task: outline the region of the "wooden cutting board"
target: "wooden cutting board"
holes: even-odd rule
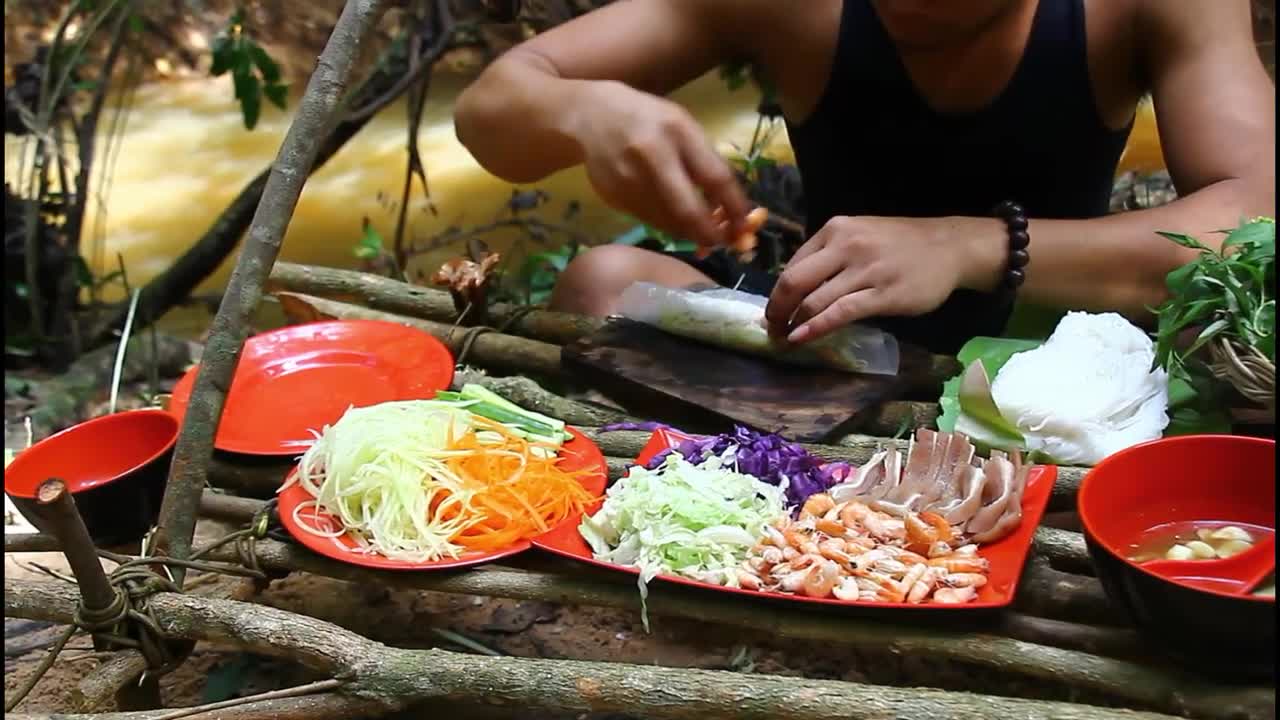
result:
[[[708,421],[708,416],[743,424],[762,431],[774,432],[794,441],[818,441],[862,411],[899,396],[906,384],[903,378],[927,368],[929,357],[923,350],[902,346],[900,369],[898,376],[863,375],[823,369],[791,367],[677,337],[638,323],[616,319],[597,332],[563,348],[562,363],[570,376],[589,384],[637,412],[652,412],[665,418],[681,418],[690,423]]]

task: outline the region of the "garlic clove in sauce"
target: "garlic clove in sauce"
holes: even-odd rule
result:
[[[1189,560],[1194,558],[1194,553],[1190,548],[1185,545],[1179,544],[1175,544],[1165,553],[1165,558],[1171,560]]]
[[[1224,526],[1211,532],[1209,536],[1211,539],[1227,541],[1238,541],[1246,543],[1252,543],[1253,539],[1251,535],[1241,528],[1234,526]]]
[[[1214,558],[1216,554],[1215,548],[1206,542],[1198,540],[1187,542],[1185,545],[1196,559],[1205,559]]]
[[[1248,542],[1237,540],[1229,540],[1220,544],[1215,551],[1218,558],[1227,558],[1249,549],[1252,545]]]

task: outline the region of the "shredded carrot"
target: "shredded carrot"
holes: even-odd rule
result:
[[[580,513],[597,498],[583,487],[579,478],[592,470],[570,472],[560,468],[553,446],[529,442],[499,423],[473,416],[471,429],[452,440],[446,450],[457,452],[443,459],[446,467],[462,480],[464,492],[468,497],[463,513],[472,519],[450,538],[451,542],[473,551],[493,551],[548,531],[563,521]]]

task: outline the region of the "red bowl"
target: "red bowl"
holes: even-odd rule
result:
[[[99,417],[56,433],[19,454],[4,471],[4,489],[23,516],[42,532],[51,532],[35,500],[36,489],[46,480],[57,477],[65,482],[92,538],[100,545],[124,544],[141,539],[157,519],[169,468],[180,425],[177,418],[161,409],[142,409]]]
[[[1203,672],[1235,677],[1270,677],[1275,667],[1275,598],[1234,594],[1206,589],[1157,574],[1128,558],[1128,549],[1147,530],[1166,523],[1218,521],[1275,528],[1275,440],[1221,435],[1199,435],[1168,438],[1138,445],[1108,457],[1085,476],[1079,489],[1078,506],[1090,554],[1109,599],[1128,612],[1137,627],[1155,643]]]

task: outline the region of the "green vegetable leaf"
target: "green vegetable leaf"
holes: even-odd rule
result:
[[[249,41],[247,49],[247,53],[253,64],[257,66],[266,85],[277,85],[281,79],[281,72],[279,66],[274,62],[263,48],[255,42]]]
[[[281,84],[268,84],[263,89],[263,93],[273,105],[282,110],[286,109],[287,103],[288,86]]]
[[[1042,341],[1006,338],[976,337],[965,344],[956,356],[959,361],[966,369],[975,362],[980,362],[990,378],[994,378],[999,371],[1014,354],[1039,347]],[[945,431],[954,431],[963,410],[960,399],[963,373],[959,374],[945,383],[939,402],[943,412],[937,421],[939,429]]]
[[[247,74],[233,73],[233,77],[236,98],[240,101],[245,128],[251,130],[255,127],[260,115],[261,101],[261,91],[258,79],[252,75]]]

